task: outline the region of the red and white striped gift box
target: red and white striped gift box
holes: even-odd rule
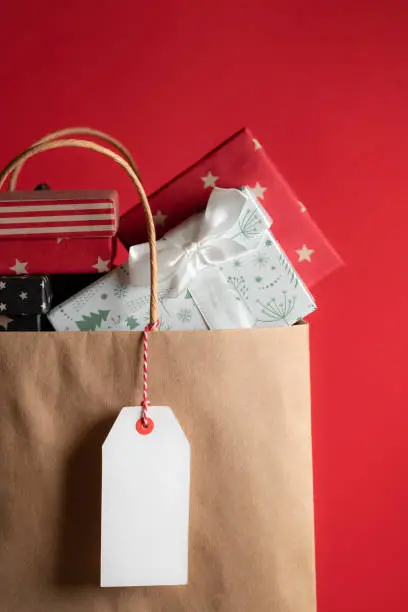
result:
[[[114,236],[117,229],[117,193],[113,191],[94,191],[60,192],[48,190],[44,191],[0,193],[0,239],[5,238],[9,239],[20,238],[81,237]]]
[[[59,191],[46,190],[26,192],[0,192],[0,274],[8,275],[15,274],[97,273],[110,271],[113,254],[113,238],[116,234],[118,222],[118,197],[116,191]]]

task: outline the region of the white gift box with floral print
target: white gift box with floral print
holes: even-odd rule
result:
[[[212,191],[205,213],[192,217],[170,232],[158,242],[159,298],[160,328],[166,330],[219,329],[292,325],[316,309],[313,298],[269,230],[272,221],[248,187],[241,190],[216,188]],[[50,312],[49,317],[55,329],[61,331],[116,330],[143,330],[149,319],[149,259],[148,244],[132,246],[128,263],[119,267]]]

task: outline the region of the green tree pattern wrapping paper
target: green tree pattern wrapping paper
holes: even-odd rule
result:
[[[247,202],[229,236],[249,249],[242,256],[225,262],[215,270],[225,280],[224,286],[229,298],[233,297],[239,307],[245,309],[252,326],[267,327],[291,325],[317,309],[313,298],[270,231],[265,225],[266,216],[262,207],[249,189],[245,187],[244,192],[247,196]],[[125,263],[51,311],[48,317],[57,331],[112,330],[143,330],[149,318],[149,288],[132,286],[129,281],[128,267]],[[161,329],[174,330],[203,329],[225,327],[225,317],[219,326],[212,316],[210,326],[200,311],[200,302],[194,297],[194,285],[177,297],[169,297],[168,289],[160,282],[159,287],[159,312]],[[222,312],[223,304],[221,294],[218,303],[214,305],[214,314]]]

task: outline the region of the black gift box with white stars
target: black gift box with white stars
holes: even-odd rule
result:
[[[41,331],[41,315],[32,315],[12,317],[8,315],[0,314],[0,332],[11,332],[16,331],[21,332],[36,331]]]
[[[51,293],[50,282],[47,276],[43,275],[33,275],[31,276],[0,276],[0,315],[38,315],[43,314],[49,311],[51,304]]]

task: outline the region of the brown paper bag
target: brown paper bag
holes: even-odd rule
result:
[[[158,332],[150,333],[150,400],[156,405],[170,405],[190,441],[192,454],[189,577],[187,587],[99,588],[101,475],[101,446],[121,407],[141,402],[142,334],[136,332],[6,333],[0,336],[1,459],[0,540],[0,609],[5,612],[204,612],[315,612],[315,595],[308,331],[307,324],[286,328],[252,329],[232,331]]]

